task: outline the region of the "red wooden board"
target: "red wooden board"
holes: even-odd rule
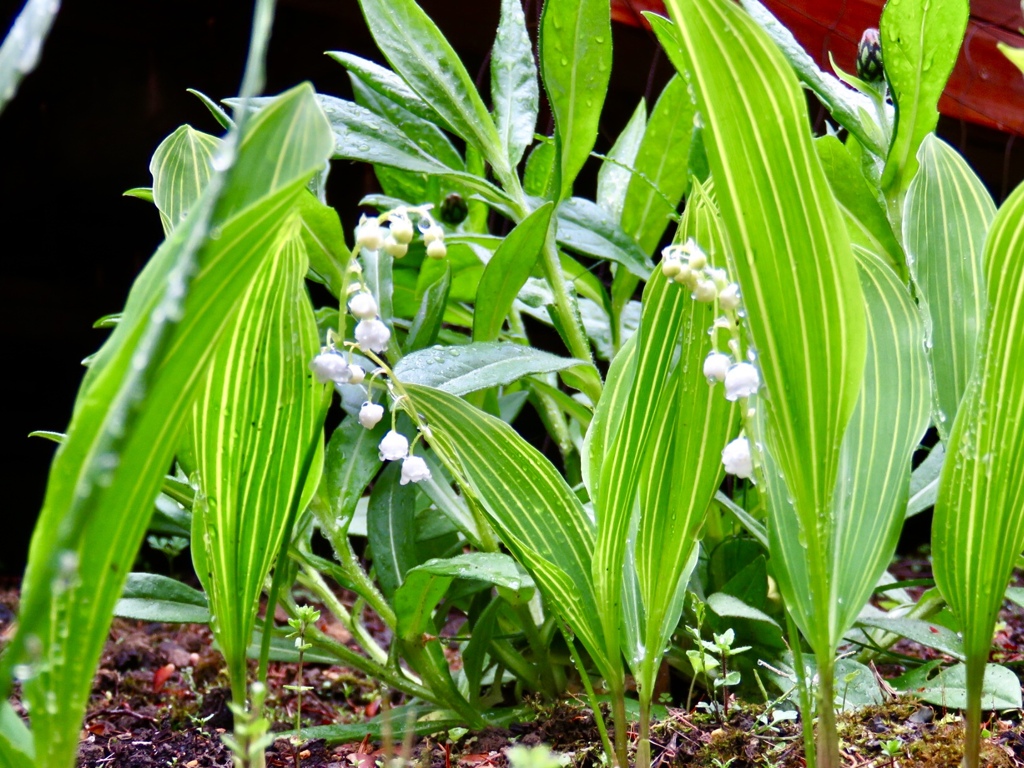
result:
[[[1024,135],[1024,75],[997,50],[996,43],[1002,41],[1014,47],[1024,47],[1024,37],[1019,30],[1024,24],[1020,4],[1015,0],[972,0],[970,20],[956,66],[939,105],[940,112],[950,117],[962,119],[1014,134]],[[877,26],[884,0],[763,0],[766,6],[787,26],[820,66],[829,71],[828,51],[832,53],[837,65],[848,71],[853,71],[857,44],[864,29]],[[635,26],[646,25],[640,13],[647,10],[665,14],[663,0],[612,0],[612,16],[614,20]]]

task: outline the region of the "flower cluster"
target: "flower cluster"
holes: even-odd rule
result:
[[[725,398],[731,402],[747,399],[756,394],[761,384],[758,368],[753,364],[753,355],[748,352],[748,359],[742,358],[743,340],[739,331],[742,317],[740,288],[737,283],[730,281],[726,270],[712,266],[706,253],[691,237],[685,243],[669,245],[662,252],[661,270],[665,276],[690,289],[694,300],[702,303],[715,305],[717,316],[709,332],[712,338],[712,350],[703,362],[703,372],[710,386],[720,382],[724,384]],[[726,472],[741,478],[753,477],[753,459],[747,437],[741,436],[730,442],[721,453]],[[749,408],[746,414],[748,420],[754,413]],[[726,337],[723,344],[721,337],[724,333]]]
[[[402,466],[400,484],[405,485],[410,482],[417,483],[432,476],[424,459],[411,454],[409,440],[393,429],[384,436],[379,445],[379,457],[381,461],[389,461],[402,460]]]
[[[322,348],[321,352],[310,362],[310,368],[321,385],[330,382],[337,384],[361,384],[365,378],[365,370],[359,365],[351,363],[341,352],[330,344]]]
[[[354,331],[355,341],[363,351],[380,354],[386,351],[391,336],[389,328],[379,317],[377,303],[372,294],[357,287],[357,292],[349,299],[348,306],[350,312],[358,321]]]
[[[396,259],[404,258],[415,235],[415,230],[411,216],[415,215],[418,219],[418,229],[422,234],[427,256],[436,259],[443,259],[447,253],[444,230],[433,218],[430,213],[432,206],[428,205],[413,207],[400,206],[374,217],[361,216],[356,232],[356,248],[371,251],[383,250]]]

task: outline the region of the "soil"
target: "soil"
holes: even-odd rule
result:
[[[212,635],[206,626],[156,624],[116,619],[113,625],[94,682],[93,693],[81,734],[78,766],[231,768],[233,758],[221,738],[233,728],[227,677],[220,654],[212,646]],[[421,768],[503,768],[509,764],[505,752],[512,744],[545,745],[570,756],[573,766],[603,765],[600,737],[591,711],[576,700],[555,704],[535,704],[536,719],[504,729],[492,728],[476,733],[435,735],[412,743],[385,745],[369,741],[332,745],[320,740],[294,745],[287,739],[278,739],[267,751],[267,766],[314,768],[374,768],[385,763],[386,754],[401,757]],[[652,726],[652,757],[655,768],[671,766],[795,767],[804,765],[800,724],[790,720],[767,726],[761,708],[734,703],[727,723],[706,712],[670,708],[666,717]],[[962,729],[959,713],[930,707],[907,697],[891,697],[882,705],[840,715],[840,733],[847,766],[869,767],[959,766]],[[377,713],[382,703],[376,684],[342,667],[306,665],[301,683],[312,688],[301,699],[304,726],[358,722]],[[1024,732],[1018,712],[1006,720],[994,715],[988,722],[983,762],[992,766],[1024,766]],[[267,707],[274,732],[293,728],[297,698],[286,686],[296,684],[296,664],[270,664]],[[1014,661],[1024,644],[1024,618],[1018,610],[1006,610],[996,644],[1005,651],[998,661]],[[17,601],[17,589],[0,590],[0,637],[13,619]],[[908,563],[899,578],[926,576],[927,562]],[[927,649],[903,646],[900,651],[920,654]]]

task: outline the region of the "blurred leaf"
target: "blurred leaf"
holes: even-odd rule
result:
[[[311,90],[305,85],[279,97],[275,106],[247,123],[247,132],[273,131],[282,122],[293,125],[293,142],[308,134],[303,151],[275,173],[271,160],[284,154],[281,147],[269,155],[254,153],[255,143],[243,141],[228,177],[212,176],[210,186],[135,281],[122,318],[86,372],[65,442],[55,457],[43,509],[33,536],[23,587],[19,631],[2,660],[0,685],[8,685],[12,665],[28,662],[23,653],[28,639],[40,642],[32,677],[24,682],[24,695],[34,708],[33,725],[39,765],[70,766],[77,750],[80,721],[91,689],[93,671],[106,638],[111,615],[137,551],[195,393],[218,340],[286,222],[292,220],[294,203],[313,173],[322,168],[330,148],[324,117],[301,109],[302,99],[312,100]],[[219,202],[221,184],[229,191],[244,180],[257,203],[229,218]],[[211,227],[219,228],[220,238],[206,240]],[[258,166],[259,172],[239,173],[247,166]],[[304,115],[298,127],[292,122],[299,113]]]
[[[35,69],[41,54],[42,48],[60,6],[59,0],[28,0],[25,4],[11,26],[0,48],[0,113],[14,97],[21,80]]]
[[[456,395],[463,395],[477,390],[506,385],[528,375],[558,371],[585,363],[579,360],[561,357],[526,346],[503,342],[476,342],[462,346],[428,348],[406,355],[394,368],[395,377],[403,383],[434,387]]]
[[[351,255],[345,243],[344,234],[337,212],[332,208],[319,202],[313,194],[307,194],[300,197],[300,207],[301,223],[300,236],[312,270],[324,283],[333,296],[339,300],[347,296],[345,274]]]
[[[533,141],[539,106],[539,91],[536,66],[533,56],[533,46],[528,33],[521,0],[502,0],[500,21],[496,39],[491,52],[491,97],[498,134],[512,169],[517,166],[527,148]]]
[[[32,768],[35,764],[35,751],[31,732],[23,720],[14,710],[10,700],[0,700],[0,759],[7,768]]]
[[[707,597],[707,606],[719,616],[725,618],[737,618],[767,623],[777,627],[777,622],[762,611],[729,594],[718,592]]]
[[[599,119],[606,95],[612,64],[612,45],[609,3],[605,0],[550,0],[543,5],[539,45],[542,78],[555,121],[559,187],[556,198],[560,201],[571,196],[574,181],[588,158],[597,138]]]
[[[892,681],[899,690],[903,690],[929,703],[949,709],[963,709],[969,704],[970,696],[967,680],[967,664],[956,664],[943,670],[932,678],[928,677],[935,665],[929,664]],[[995,664],[985,664],[984,669],[984,681],[980,692],[982,709],[999,711],[1021,708],[1022,703],[1020,682],[1015,674],[1005,667]]]
[[[945,450],[942,444],[938,443],[932,449],[928,456],[911,474],[909,495],[906,514],[908,518],[921,512],[935,504],[937,498],[939,479],[945,457]]]
[[[478,287],[474,309],[473,339],[478,343],[496,340],[515,299],[533,270],[546,240],[551,216],[554,206],[550,201],[539,207],[517,225],[504,239],[485,268]],[[520,0],[507,0],[516,3]]]
[[[450,731],[455,728],[466,726],[463,716],[449,710],[441,710],[436,707],[419,705],[404,705],[388,709],[371,720],[361,723],[337,724],[304,728],[299,732],[299,738],[304,741],[312,739],[325,739],[329,745],[362,741],[366,737],[378,742],[387,734],[396,739],[404,738],[408,732],[418,736],[429,736]],[[530,719],[531,713],[524,707],[486,710],[480,714],[486,723],[498,727],[506,727],[515,722],[522,722]]]
[[[885,73],[896,109],[895,128],[882,176],[882,187],[890,199],[901,199],[915,175],[918,167],[918,149],[925,137],[935,129],[939,116],[937,104],[957,59],[968,21],[969,0],[937,0],[929,3],[901,2],[887,3],[883,10],[879,26]]]
[[[957,633],[941,625],[907,617],[875,617],[861,616],[856,623],[860,625],[878,629],[901,636],[926,647],[935,649],[956,659],[962,661],[964,657],[962,644]]]
[[[983,250],[987,233],[995,214],[995,207],[984,185],[955,150],[932,133],[922,141],[918,155],[920,167],[907,193],[903,223],[903,234],[920,305],[926,324],[926,342],[933,383],[933,420],[944,442],[948,442],[950,430],[973,370],[980,329],[984,320],[986,287],[983,272]]]
[[[596,204],[582,198],[573,198],[561,203],[557,210],[557,238],[559,243],[565,247],[593,257],[618,263],[640,278],[646,280],[654,266],[646,252]]]
[[[131,573],[128,577],[124,590],[113,611],[116,616],[144,621],[170,623],[208,623],[210,618],[207,598],[203,593],[181,582],[159,574],[141,573]]]

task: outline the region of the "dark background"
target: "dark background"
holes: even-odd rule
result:
[[[148,160],[159,142],[183,122],[216,134],[219,127],[186,88],[196,88],[217,100],[236,94],[249,39],[250,3],[148,0],[65,1],[36,70],[23,83],[17,96],[0,117],[0,346],[3,361],[0,437],[0,509],[5,533],[0,538],[0,573],[20,574],[33,522],[42,502],[53,444],[26,434],[35,429],[64,431],[82,372],[80,360],[97,349],[107,332],[90,328],[97,318],[121,309],[132,280],[162,239],[158,216],[150,204],[121,195],[128,188],[149,185]],[[372,44],[355,0],[287,0],[280,2],[269,54],[266,93],[277,93],[307,79],[325,93],[350,96],[345,71],[322,54],[328,50],[346,50],[381,61]],[[651,36],[643,30],[615,25],[613,80],[597,149],[606,150],[643,95],[651,102],[671,73]],[[939,131],[965,154],[1000,201],[1024,175],[1024,155],[1005,134],[945,120]],[[471,2],[427,0],[421,3],[461,54],[471,74],[480,73],[497,24],[498,0]],[[357,201],[374,183],[365,166],[336,162],[327,193],[350,231],[357,219]],[[7,30],[21,4],[0,0],[0,29]],[[528,21],[536,25],[539,0],[525,0]]]

